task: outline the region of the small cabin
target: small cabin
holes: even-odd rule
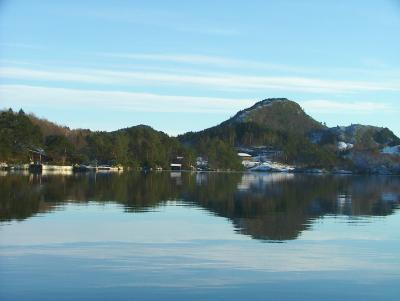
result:
[[[170,165],[170,169],[173,170],[182,170],[183,161],[184,157],[182,156],[176,156],[172,161]]]
[[[252,156],[251,155],[247,153],[239,152],[238,155],[242,160],[243,161],[250,161],[252,160]]]
[[[170,166],[171,170],[181,170],[182,168],[182,164],[180,163],[171,163]]]
[[[30,149],[29,152],[29,156],[30,162],[37,164],[41,164],[45,162],[49,161],[49,158],[45,153],[43,149],[38,148],[36,149]]]

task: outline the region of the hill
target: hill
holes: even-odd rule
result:
[[[309,134],[310,140],[319,145],[335,149],[338,157],[344,158],[352,163],[352,169],[362,172],[375,173],[400,173],[400,139],[391,131],[387,128],[356,124],[348,126],[339,126],[321,130],[314,131]]]
[[[362,172],[397,172],[400,168],[400,157],[392,154],[397,151],[400,139],[387,128],[383,128],[364,125],[353,125],[346,127],[337,127],[329,128],[306,114],[299,104],[284,98],[273,98],[263,100],[250,107],[239,112],[231,118],[216,126],[195,133],[190,132],[178,137],[182,143],[199,151],[207,157],[209,153],[210,141],[216,141],[229,147],[238,149],[275,150],[279,156],[273,158],[277,161],[287,163],[300,167],[306,167],[348,169],[356,170]]]
[[[357,149],[368,150],[381,148],[385,146],[394,146],[400,144],[400,139],[391,131],[387,128],[356,124],[353,124],[349,126],[340,126],[319,130],[311,131],[309,135],[311,140],[318,144],[335,143],[344,143],[353,145]]]
[[[330,148],[318,145],[311,142],[307,135],[315,131],[324,131],[326,127],[313,119],[305,113],[297,103],[284,98],[274,98],[263,100],[248,108],[239,112],[233,117],[216,126],[196,133],[190,132],[178,137],[181,142],[186,145],[196,149],[207,156],[209,156],[209,141],[217,141],[232,148],[247,148],[251,147],[266,148],[281,151],[281,155],[277,159],[282,162],[294,164],[299,166],[320,167],[332,167],[343,162],[335,154]]]
[[[150,168],[155,167],[169,168],[169,164],[177,157],[183,157],[183,162],[184,167],[189,168],[194,161],[194,156],[192,152],[186,148],[174,137],[170,137],[161,131],[157,131],[150,127],[145,125],[139,125],[111,132],[92,132],[87,137],[87,146],[84,151],[88,159],[111,163],[121,164],[126,166]]]
[[[0,162],[17,163],[28,162],[32,150],[41,152],[46,155],[46,161],[56,164],[86,163],[94,160],[100,164],[122,164],[126,166],[141,167],[159,167],[167,168],[177,155],[185,157],[183,164],[188,167],[190,160],[194,160],[191,151],[182,146],[176,138],[170,137],[164,133],[143,125],[136,126],[111,132],[95,132],[88,130],[72,130],[67,127],[61,126],[49,121],[26,114],[21,110],[13,113],[12,109],[0,112]]]
[[[191,132],[175,137],[171,137],[146,125],[135,126],[110,132],[81,129],[74,130],[20,111],[16,113],[11,110],[0,111],[0,162],[18,163],[28,161],[30,150],[37,150],[45,153],[48,161],[56,164],[97,162],[101,164],[121,164],[126,166],[150,168],[155,167],[167,168],[178,156],[183,158],[182,162],[185,169],[195,165],[195,157],[200,156],[206,160],[210,169],[231,170],[243,170],[242,159],[236,154],[242,150],[249,151],[253,154],[273,154],[273,160],[303,168],[349,169],[361,172],[386,173],[400,172],[400,139],[387,128],[356,124],[345,127],[337,127],[329,128],[306,114],[299,104],[284,98],[272,98],[263,100],[250,107],[239,112],[231,118],[216,126],[197,132]]]

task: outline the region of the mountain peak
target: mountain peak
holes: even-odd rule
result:
[[[292,101],[286,98],[268,98],[263,100],[262,100],[256,103],[255,105],[260,104],[270,104],[278,102],[290,102]]]
[[[267,98],[256,103],[252,106],[239,112],[225,123],[239,123],[252,122],[265,127],[275,130],[287,131],[301,134],[305,134],[312,130],[324,128],[321,124],[305,113],[299,104],[286,98]]]
[[[251,107],[247,109],[245,109],[245,111],[248,110],[256,109],[261,107],[274,105],[278,103],[289,103],[298,104],[286,98],[267,98],[256,103]]]
[[[274,105],[278,103],[293,103],[297,105],[296,103],[291,101],[286,98],[269,98],[265,99],[255,103],[254,105],[250,107],[240,111],[232,118],[230,119],[234,122],[244,122],[249,121],[251,120],[247,120],[248,115],[257,110],[263,109],[263,108]]]

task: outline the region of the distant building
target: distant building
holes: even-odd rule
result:
[[[204,158],[200,156],[196,158],[196,168],[203,170],[208,168],[208,160],[207,160]]]
[[[182,169],[183,161],[184,157],[182,156],[176,156],[172,161],[170,165],[170,169],[173,170],[180,170]]]
[[[180,163],[171,163],[170,166],[171,170],[181,170],[182,168],[182,164]]]
[[[45,153],[43,149],[39,148],[34,148],[36,149],[30,149],[29,152],[29,156],[30,162],[40,164],[44,163],[42,162],[44,161],[48,161],[49,158],[48,157]]]
[[[250,161],[252,160],[252,156],[251,155],[247,153],[239,152],[238,155],[243,161]]]

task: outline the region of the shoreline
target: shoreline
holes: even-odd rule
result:
[[[235,174],[233,173],[242,174],[276,174],[299,175],[330,176],[400,176],[400,173],[383,173],[361,172],[345,172],[323,171],[319,172],[303,170],[299,171],[272,171],[232,170],[190,170],[186,169],[178,170],[165,169],[161,170],[139,170],[131,169],[117,170],[113,169],[109,170],[88,170],[84,171],[80,170],[75,170],[71,169],[47,169],[40,171],[41,170],[18,169],[0,169],[0,175],[4,176],[9,174],[33,175],[57,175],[96,174],[112,174],[135,173],[141,173],[145,174],[152,173],[162,173],[167,172],[176,174],[183,173],[218,173]]]

